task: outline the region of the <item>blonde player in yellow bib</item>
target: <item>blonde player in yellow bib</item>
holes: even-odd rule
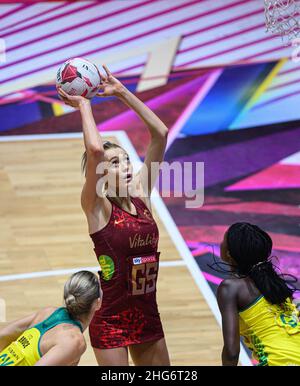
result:
[[[223,365],[230,365],[234,366],[238,364],[240,345],[240,336],[244,337],[244,342],[252,352],[259,366],[300,366],[300,327],[299,312],[292,301],[295,288],[285,277],[277,272],[270,259],[272,248],[272,241],[269,235],[257,226],[247,223],[235,223],[226,231],[221,247],[221,258],[231,269],[233,278],[224,280],[218,288],[217,298],[222,317],[222,321],[224,344],[222,355]],[[219,268],[225,263],[215,263]]]
[[[86,345],[83,333],[88,326],[96,310],[100,308],[101,304],[102,294],[98,277],[91,272],[87,271],[81,271],[72,275],[70,279],[66,282],[64,289],[64,294],[65,308],[49,307],[16,321],[10,323],[0,330],[0,366],[50,366],[77,365],[82,355],[86,349]]]

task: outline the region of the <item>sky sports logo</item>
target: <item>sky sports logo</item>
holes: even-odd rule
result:
[[[150,263],[158,261],[156,260],[156,256],[154,255],[150,255],[152,256],[141,257],[137,257],[133,258],[133,264],[136,265]]]

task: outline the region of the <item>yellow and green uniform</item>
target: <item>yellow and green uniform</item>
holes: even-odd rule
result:
[[[239,312],[240,328],[240,333],[244,338],[244,342],[253,353],[253,357],[259,361],[259,366],[300,366],[300,325],[299,312],[294,304],[288,298],[283,305],[276,305],[269,303],[262,295],[250,305]]]
[[[60,324],[72,324],[78,327],[83,331],[80,323],[72,319],[65,308],[58,308],[55,312],[50,315],[47,319],[42,322],[23,332],[17,340],[13,342],[0,353],[0,366],[33,366],[42,356],[40,349],[40,342],[42,337],[46,332]]]

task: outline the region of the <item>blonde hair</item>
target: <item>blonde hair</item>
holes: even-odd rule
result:
[[[108,197],[107,193],[106,192],[107,188],[107,184],[102,186],[102,194],[109,198],[112,201],[119,206],[121,206],[121,202],[120,198],[116,197]],[[122,147],[112,142],[108,141],[104,141],[103,144],[104,151],[105,150],[107,150],[115,148],[119,148],[126,152],[127,153]],[[86,174],[87,156],[87,152],[85,151],[82,156],[81,167],[82,172],[85,176]]]
[[[80,271],[73,274],[65,284],[64,289],[64,300],[66,308],[68,312],[73,319],[77,319],[81,316],[88,315],[95,300],[101,297],[100,284],[98,278],[96,275],[89,271]]]
[[[122,147],[114,143],[109,141],[105,141],[104,143],[103,141],[103,146],[104,150],[108,150],[114,148],[119,148],[123,150],[124,150]],[[87,156],[87,152],[85,151],[82,156],[81,165],[81,169],[83,174],[86,175]]]

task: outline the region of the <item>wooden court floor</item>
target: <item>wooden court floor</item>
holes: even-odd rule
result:
[[[80,206],[80,194],[83,181],[80,170],[80,162],[83,149],[82,139],[51,139],[13,142],[0,142],[0,276],[34,272],[60,270],[96,266],[97,263],[87,229],[86,221]],[[177,365],[220,365],[222,342],[221,330],[186,266],[161,266],[158,283],[158,302],[172,364]],[[46,306],[62,306],[63,285],[69,275],[57,275],[49,277],[38,277],[0,282],[0,297],[6,301],[7,322],[18,318]],[[159,225],[161,260],[165,262],[182,260],[158,214],[154,210],[154,215]],[[88,348],[79,365],[96,365],[86,332]],[[116,138],[108,139],[118,142]]]

